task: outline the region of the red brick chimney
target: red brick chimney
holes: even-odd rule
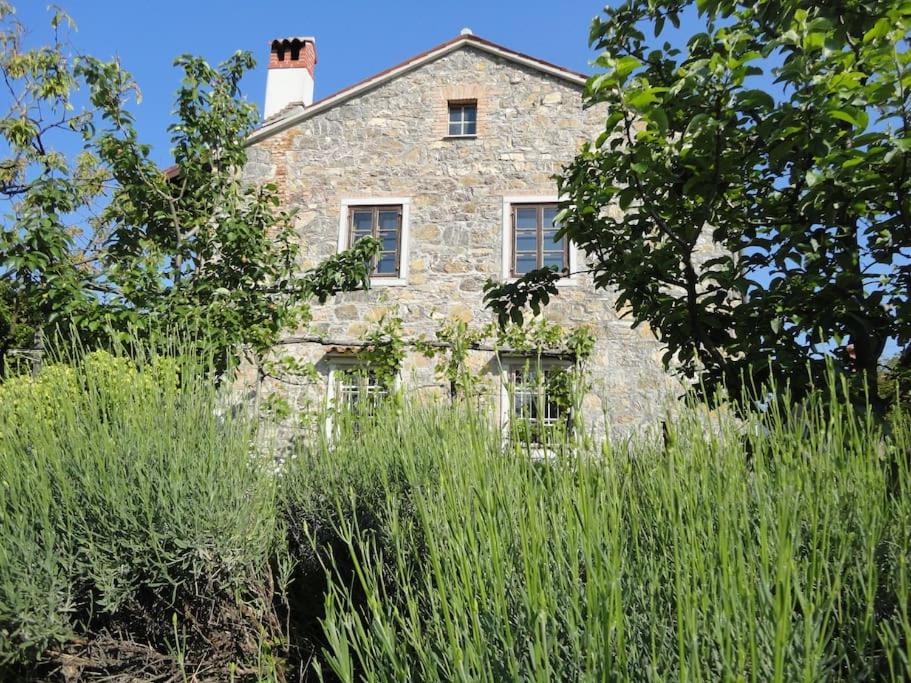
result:
[[[282,39],[276,39],[271,42],[267,78],[264,112],[264,117],[268,118],[278,113],[286,107],[293,104],[308,106],[313,103],[314,77],[314,68],[317,61],[315,42],[314,37],[290,37]]]

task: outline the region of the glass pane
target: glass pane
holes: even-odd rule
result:
[[[517,391],[515,395],[514,404],[515,414],[520,417],[533,418],[536,416],[536,396],[532,393],[521,392]]]
[[[516,244],[515,248],[517,252],[529,252],[536,253],[537,249],[537,238],[535,232],[516,232]]]
[[[359,393],[357,387],[347,385],[339,388],[339,406],[352,411],[357,405],[359,401]]]
[[[562,271],[565,266],[564,252],[550,252],[552,253],[545,252],[543,256],[543,266],[548,267],[553,266]]]
[[[449,119],[450,123],[456,123],[461,122],[462,118],[462,108],[455,106],[451,106],[449,110]]]
[[[461,123],[456,122],[456,123],[451,122],[449,125],[449,135],[453,136],[457,135],[461,135]]]
[[[398,210],[392,211],[386,211],[382,210],[378,213],[379,230],[396,230],[398,227]]]
[[[555,224],[555,220],[558,210],[556,207],[544,207],[543,210],[543,227],[548,228]]]
[[[557,422],[561,416],[560,408],[552,399],[549,395],[546,395],[545,415],[545,419],[548,423],[552,424]]]
[[[353,226],[355,231],[362,231],[366,233],[369,233],[372,227],[373,215],[373,211],[353,211]]]
[[[378,235],[382,244],[381,251],[389,251],[396,252],[398,241],[398,236],[397,232],[382,232]]]
[[[537,209],[533,207],[520,207],[516,209],[516,229],[537,229]]]
[[[352,408],[356,405],[359,394],[359,385],[358,376],[354,368],[341,370],[337,373],[338,383],[338,390],[339,404],[344,407]]]
[[[551,245],[563,245],[563,239],[558,240],[556,239],[557,229],[545,229],[543,232],[544,249],[551,249],[555,248]]]
[[[383,252],[377,263],[376,274],[394,275],[396,272],[396,262],[395,253],[391,253]]]
[[[474,123],[476,120],[476,106],[472,105],[467,106],[463,107],[463,117],[465,121]]]
[[[464,123],[464,134],[469,135],[476,135],[476,123],[473,121]]]
[[[537,265],[537,260],[535,255],[529,255],[517,254],[515,269],[516,273],[523,274],[536,269]]]

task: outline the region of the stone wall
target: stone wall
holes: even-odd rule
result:
[[[336,341],[355,341],[389,309],[403,318],[406,337],[433,336],[443,318],[455,316],[479,325],[492,319],[482,305],[482,285],[487,278],[503,275],[503,197],[556,196],[554,176],[601,127],[605,112],[582,110],[581,87],[467,46],[260,141],[250,149],[246,176],[251,182],[276,182],[285,201],[299,210],[296,227],[302,243],[302,268],[312,267],[337,250],[342,202],[371,197],[407,197],[410,201],[408,281],[405,286],[378,286],[369,291],[342,294],[327,305],[313,307],[313,323],[305,330],[288,330],[289,337],[315,336]],[[633,329],[617,316],[612,293],[593,289],[588,277],[580,274],[546,308],[546,317],[566,326],[590,324],[598,338],[591,364],[595,388],[585,402],[587,419],[599,426],[605,414],[611,427],[626,427],[655,420],[665,409],[664,398],[674,385],[661,368],[659,345],[647,328]],[[439,117],[444,116],[446,100],[455,92],[469,92],[479,101],[479,135],[473,139],[447,139]],[[416,354],[408,354],[401,380],[411,386],[428,388],[438,384],[430,361]],[[301,342],[283,345],[283,350],[315,364],[323,375],[328,371],[326,345]],[[499,395],[497,368],[490,352],[477,352],[472,362],[491,373],[490,396],[495,404]],[[301,389],[299,399],[320,400],[327,394],[323,385]]]

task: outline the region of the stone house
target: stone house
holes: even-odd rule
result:
[[[582,93],[586,76],[483,40],[466,29],[459,36],[348,88],[313,101],[313,79],[317,56],[314,38],[299,37],[273,41],[270,54],[264,124],[250,137],[245,179],[276,184],[286,205],[296,208],[304,269],[311,267],[368,233],[381,240],[384,249],[375,263],[370,290],[339,295],[325,305],[313,307],[313,321],[303,330],[289,330],[281,351],[316,366],[319,381],[282,387],[300,405],[307,401],[347,401],[357,394],[385,388],[349,379],[365,332],[385,314],[393,312],[402,319],[405,341],[432,337],[446,318],[458,318],[478,327],[494,319],[483,305],[482,284],[489,278],[504,280],[547,264],[567,272],[544,316],[566,327],[589,325],[595,335],[595,349],[588,362],[593,386],[581,406],[586,420],[593,427],[626,428],[661,418],[672,381],[661,368],[659,343],[645,326],[635,329],[616,312],[612,293],[594,289],[582,256],[566,241],[553,241],[557,198],[554,177],[603,126],[604,111],[582,109]],[[484,379],[484,392],[498,418],[506,425],[521,401],[523,356],[480,343],[468,360]],[[446,393],[433,361],[409,347],[396,382],[413,392]],[[573,360],[555,352],[543,362],[558,365]],[[534,419],[553,419],[549,408]]]

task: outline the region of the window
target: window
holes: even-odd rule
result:
[[[349,364],[344,367],[340,367],[334,374],[334,379],[336,383],[335,399],[337,408],[352,411],[362,411],[368,414],[372,414],[380,400],[389,394],[388,387],[379,381],[375,373],[355,364]]]
[[[381,277],[396,278],[400,276],[400,269],[402,249],[402,237],[403,213],[401,205],[382,205],[380,206],[350,206],[348,221],[349,236],[348,245],[354,245],[361,237],[372,236],[381,242],[381,251],[372,261],[371,273],[373,277]]]
[[[556,237],[559,227],[555,222],[558,209],[556,202],[545,204],[516,204],[512,206],[512,256],[510,274],[514,278],[544,267],[554,267],[561,273],[568,274],[570,267],[568,240],[564,237],[558,240]]]
[[[345,356],[331,361],[328,388],[329,405],[333,408],[326,417],[325,430],[327,439],[332,440],[337,438],[341,429],[346,425],[356,434],[375,416],[380,403],[390,394],[390,387],[379,379],[375,372],[371,371],[354,357]]]
[[[538,446],[548,443],[553,443],[562,435],[566,434],[570,424],[569,411],[560,405],[557,395],[568,366],[564,364],[545,363],[531,359],[527,359],[521,362],[513,362],[507,366],[507,381],[508,385],[505,389],[507,404],[507,421],[510,437],[518,442]]]
[[[449,120],[448,135],[453,137],[460,136],[475,136],[477,132],[477,100],[467,100],[465,101],[448,101]]]

